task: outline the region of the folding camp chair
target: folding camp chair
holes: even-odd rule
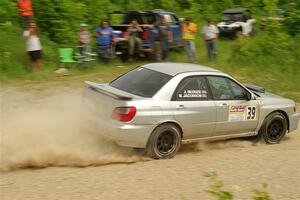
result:
[[[71,48],[59,48],[59,52],[60,60],[62,66],[60,67],[64,67],[66,65],[64,64],[69,64],[76,63],[77,61],[73,59],[73,49]]]
[[[75,58],[77,62],[82,64],[86,64],[90,62],[95,60],[96,59],[92,58],[97,56],[97,54],[92,53],[91,47],[89,46],[77,46],[77,52],[75,54]]]

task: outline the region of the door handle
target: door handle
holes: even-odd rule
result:
[[[186,107],[183,105],[176,105],[176,108],[179,109],[184,109]]]
[[[223,108],[227,108],[228,104],[226,103],[222,103],[219,105]]]

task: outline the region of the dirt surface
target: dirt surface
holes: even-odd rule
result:
[[[218,178],[224,182],[225,190],[231,191],[237,199],[250,199],[253,194],[253,189],[258,188],[265,182],[269,185],[266,190],[272,198],[285,200],[300,199],[300,133],[299,129],[287,135],[281,143],[276,145],[269,145],[261,144],[253,145],[250,141],[238,139],[214,142],[203,142],[196,144],[184,145],[176,157],[166,160],[154,160],[136,155],[130,149],[117,147],[114,143],[104,140],[96,129],[92,126],[87,126],[91,121],[85,121],[85,114],[80,108],[80,102],[81,88],[55,86],[55,90],[49,89],[49,85],[25,85],[21,87],[6,87],[1,90],[1,132],[0,191],[1,200],[38,199],[65,200],[120,199],[214,199],[205,192],[209,185],[209,180],[201,175],[206,171],[218,171]]]

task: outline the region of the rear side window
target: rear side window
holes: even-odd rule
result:
[[[129,24],[133,21],[131,20],[137,20],[139,24],[145,24],[145,22],[144,15],[137,13],[132,13],[127,15],[124,17],[123,25],[124,24]]]
[[[172,76],[159,72],[151,70],[146,68],[140,67],[125,74],[111,82],[110,85],[111,86],[116,88],[138,96],[147,97],[151,98],[152,97],[172,78]]]
[[[188,77],[182,80],[179,84],[173,96],[172,100],[179,101],[190,101],[209,100],[210,98],[210,96],[208,88],[207,83],[204,77],[198,76],[191,76],[193,77]]]
[[[157,17],[153,14],[152,14],[149,13],[145,15],[147,22],[145,23],[149,24],[153,24],[157,21]]]

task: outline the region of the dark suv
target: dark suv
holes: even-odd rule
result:
[[[112,24],[114,32],[117,37],[116,50],[116,55],[120,56],[122,60],[126,61],[128,58],[128,51],[129,45],[126,36],[126,32],[129,25],[132,20],[137,20],[142,27],[143,31],[140,36],[143,42],[143,46],[146,53],[147,51],[150,55],[153,51],[155,41],[155,37],[157,33],[156,27],[152,26],[161,16],[165,18],[166,22],[170,25],[171,30],[173,34],[173,41],[170,47],[181,46],[181,25],[179,19],[175,14],[171,12],[159,11],[115,11],[110,13],[109,14],[109,18]]]

